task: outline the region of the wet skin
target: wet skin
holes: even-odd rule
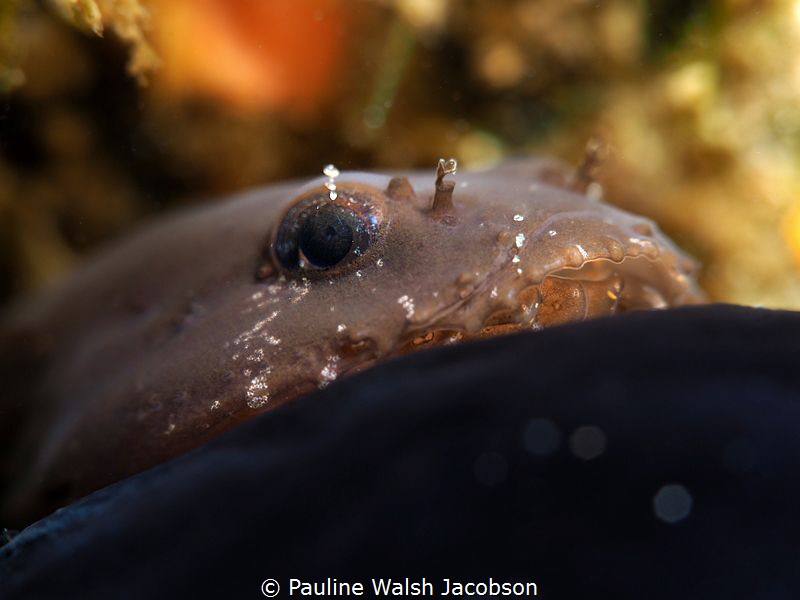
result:
[[[526,161],[483,172],[465,173],[439,183],[430,171],[387,175],[351,172],[262,188],[158,222],[98,256],[56,288],[16,306],[0,323],[0,371],[6,384],[1,401],[3,523],[25,523],[69,501],[199,445],[244,420],[386,358],[420,348],[633,310],[695,303],[702,299],[693,280],[695,265],[647,219],[626,213],[570,189],[570,176],[545,162]]]

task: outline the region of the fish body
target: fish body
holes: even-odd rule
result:
[[[17,305],[0,320],[0,368],[8,385],[0,400],[0,434],[4,434],[2,484],[6,491],[4,513],[8,522],[25,522],[73,499],[193,448],[244,420],[386,358],[429,346],[641,309],[660,308],[703,301],[694,280],[696,265],[650,221],[570,189],[568,174],[546,162],[533,160],[444,179],[425,172],[383,174],[329,171],[324,177],[260,188],[153,223],[97,256],[53,289]]]

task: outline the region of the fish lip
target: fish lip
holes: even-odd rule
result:
[[[547,278],[576,279],[573,275],[578,273],[588,265],[596,263],[621,266],[625,263],[640,261],[656,265],[662,264],[661,257],[654,258],[646,255],[625,255],[619,261],[609,256],[600,256],[584,260],[580,266],[561,266],[555,269],[535,271],[523,262],[513,263],[515,253],[480,278],[469,295],[443,306],[423,321],[409,324],[399,339],[397,347],[405,350],[417,338],[442,331],[457,332],[461,334],[458,342],[482,338],[493,337],[526,330],[538,330],[544,327],[536,322],[541,304],[540,287]],[[678,304],[700,302],[704,299],[703,293],[687,278],[685,288],[678,295]],[[493,286],[504,287],[503,298],[491,298]],[[535,301],[529,305],[525,304],[525,294],[534,294]],[[453,318],[459,310],[467,308],[465,316]],[[416,344],[433,347],[446,344],[445,343]],[[672,250],[661,247],[662,252]]]
[[[535,329],[532,323],[537,313],[525,309],[520,298],[527,291],[537,287],[542,280],[533,280],[518,274],[524,284],[514,287],[513,303],[492,296],[492,292],[506,278],[520,268],[513,261],[515,253],[504,258],[492,269],[483,274],[472,286],[471,292],[467,295],[443,306],[420,322],[409,322],[398,338],[397,348],[403,346],[415,338],[433,332],[449,331],[461,333],[465,339],[488,337],[484,330],[489,327],[515,326],[518,330]],[[509,313],[508,320],[492,321],[500,311]],[[459,310],[467,307],[467,314],[462,318],[452,318]],[[514,318],[509,315],[519,315]]]

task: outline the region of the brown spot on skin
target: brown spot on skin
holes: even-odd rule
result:
[[[568,266],[575,267],[579,267],[583,264],[584,260],[583,256],[580,251],[577,247],[569,247],[564,250],[565,258],[565,262]]]
[[[683,257],[679,259],[680,268],[688,275],[696,273],[698,269],[697,264],[694,260],[692,260],[687,257]]]
[[[639,243],[642,249],[642,253],[649,258],[653,260],[657,259],[659,255],[659,251],[657,246],[653,242],[649,240],[643,240]]]
[[[610,239],[606,241],[608,254],[611,260],[615,262],[621,262],[625,257],[625,252],[624,248],[620,242],[614,239]]]
[[[475,275],[470,272],[462,272],[455,281],[458,286],[467,286],[475,281]]]
[[[474,290],[474,283],[476,279],[475,273],[467,272],[462,272],[457,278],[455,283],[458,290],[458,294],[460,298],[464,299],[470,296]]]
[[[486,172],[459,174],[455,202],[430,172],[391,176],[342,172],[336,179],[337,198],[332,200],[322,178],[270,186],[158,223],[91,262],[49,293],[17,307],[0,319],[1,354],[13,356],[21,350],[19,331],[29,340],[47,336],[47,353],[29,353],[25,370],[2,364],[1,380],[20,394],[16,408],[0,405],[1,430],[10,433],[0,465],[0,487],[12,487],[1,512],[7,524],[24,524],[66,502],[191,449],[253,415],[263,412],[389,357],[422,348],[634,310],[698,302],[703,299],[690,276],[694,263],[655,227],[647,237],[636,229],[643,219],[543,180],[553,169],[536,162],[528,168],[519,162]],[[298,236],[326,241],[294,220],[331,204],[362,245],[343,246],[347,256],[324,269],[300,261]],[[289,268],[275,266],[277,230],[284,232],[283,258],[298,258]],[[68,494],[56,502],[44,491],[66,482]],[[175,311],[188,316],[178,335],[172,335]],[[119,309],[132,299],[146,309],[139,312]],[[419,204],[440,194],[438,210]]]
[[[403,201],[412,202],[415,200],[416,196],[413,188],[406,177],[393,177],[388,184],[386,192],[387,196],[397,201]]]
[[[267,262],[258,267],[256,274],[256,279],[263,280],[268,278],[275,274],[275,268],[271,263]]]
[[[417,346],[429,343],[434,340],[434,333],[429,331],[423,335],[415,337],[412,341],[413,345]]]
[[[541,282],[545,275],[544,271],[541,267],[537,266],[528,266],[524,272],[527,279],[533,283],[537,283]]]

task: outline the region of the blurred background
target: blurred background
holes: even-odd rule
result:
[[[69,270],[80,257],[149,216],[183,204],[218,201],[225,193],[290,177],[313,175],[331,161],[341,168],[433,168],[438,158],[455,156],[462,168],[491,166],[509,156],[544,153],[578,165],[589,140],[600,139],[609,150],[598,176],[607,201],[650,217],[703,264],[701,284],[713,300],[800,310],[800,0],[0,0],[0,304]]]

